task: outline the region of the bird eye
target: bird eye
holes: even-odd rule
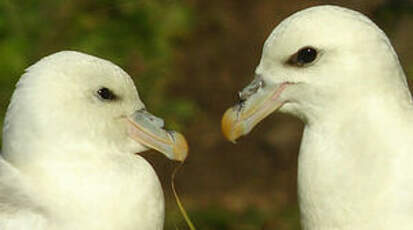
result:
[[[101,99],[108,100],[112,100],[116,99],[116,95],[109,89],[105,87],[100,88],[97,92],[97,93]]]
[[[317,57],[317,50],[311,47],[305,47],[301,49],[296,53],[292,56],[290,58],[288,61],[288,64],[298,66],[303,66],[307,64],[312,63]]]
[[[304,64],[309,63],[310,63],[315,60],[315,59],[317,56],[317,52],[314,48],[308,47],[302,49],[298,52],[297,61]]]

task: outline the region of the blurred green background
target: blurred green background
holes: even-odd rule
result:
[[[191,148],[188,160],[177,176],[177,189],[195,224],[201,230],[243,230],[270,229],[285,230],[300,229],[296,192],[296,161],[302,128],[301,122],[286,115],[275,114],[268,118],[247,137],[241,139],[236,145],[226,142],[220,133],[220,118],[225,109],[234,103],[236,92],[252,80],[254,69],[259,60],[262,44],[273,28],[284,18],[296,11],[311,6],[322,4],[336,4],[361,11],[374,20],[389,35],[409,79],[413,76],[413,7],[412,1],[367,0],[333,1],[311,0],[153,0],[71,0],[1,0],[0,8],[0,113],[3,118],[15,84],[25,68],[44,56],[62,50],[77,50],[110,60],[123,68],[134,78],[141,97],[151,112],[164,118],[170,128],[178,129],[186,135]],[[176,165],[155,152],[151,151],[144,154],[155,167],[161,178],[167,200],[167,211],[166,230],[187,229],[175,205],[170,188],[170,174]]]

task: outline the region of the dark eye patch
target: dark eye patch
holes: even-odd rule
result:
[[[109,89],[105,87],[103,87],[99,89],[98,88],[97,93],[98,95],[101,99],[106,100],[113,100],[117,99],[117,96]]]
[[[315,48],[311,47],[308,46],[301,49],[297,52],[291,56],[287,62],[287,64],[300,67],[304,66],[311,63],[316,59],[318,55],[318,51]]]

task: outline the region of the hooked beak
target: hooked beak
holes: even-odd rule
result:
[[[148,147],[156,150],[164,154],[168,158],[172,160],[180,161],[184,161],[188,154],[188,146],[185,137],[181,134],[177,132],[169,130],[164,130],[164,122],[162,119],[155,116],[151,114],[144,109],[136,111],[131,115],[127,117],[128,125],[128,133],[131,138],[140,143]]]
[[[240,102],[236,105],[226,110],[222,119],[221,126],[224,136],[230,141],[234,143],[239,137],[247,134],[262,120],[270,114],[279,108],[285,103],[279,98],[282,92],[290,83],[286,82],[278,84],[265,86],[264,81],[258,76],[254,81],[239,93]]]

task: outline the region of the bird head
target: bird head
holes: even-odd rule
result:
[[[273,31],[264,44],[261,60],[255,71],[255,77],[252,83],[239,92],[239,103],[226,111],[222,120],[222,130],[227,139],[233,142],[239,137],[247,134],[262,120],[270,114],[277,110],[286,113],[292,114],[308,123],[319,119],[330,111],[348,105],[353,106],[354,102],[364,98],[385,95],[390,98],[397,94],[405,98],[410,98],[404,74],[399,65],[398,58],[385,34],[367,17],[355,11],[335,6],[317,6],[297,12],[280,23]],[[402,87],[404,92],[393,92],[395,87]]]
[[[72,51],[63,51],[46,57],[27,69],[25,73],[18,82],[7,112],[3,134],[3,149],[6,158],[12,161],[20,161],[20,158],[25,158],[32,152],[36,152],[36,148],[41,152],[41,146],[48,142],[54,144],[49,148],[68,148],[74,151],[85,151],[89,148],[94,148],[98,147],[106,152],[123,153],[137,153],[151,148],[159,151],[170,159],[181,161],[185,159],[188,148],[185,138],[179,133],[172,131],[165,130],[163,120],[149,113],[140,99],[138,93],[132,80],[126,72],[111,62],[89,55]]]

